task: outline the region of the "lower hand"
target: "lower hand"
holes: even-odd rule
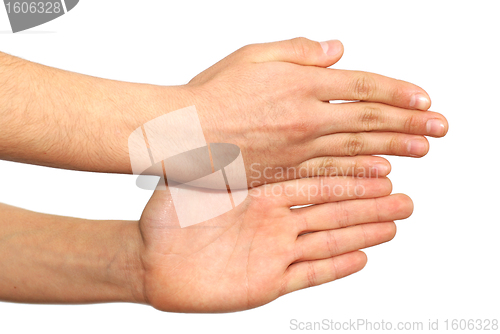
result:
[[[243,203],[227,213],[202,223],[184,228],[179,227],[169,190],[156,190],[144,211],[139,224],[142,240],[140,256],[144,270],[142,281],[144,300],[160,310],[182,312],[225,312],[242,310],[257,307],[293,291],[336,280],[361,270],[366,263],[366,255],[358,250],[391,240],[396,232],[394,220],[407,218],[414,208],[411,201],[405,194],[389,195],[392,187],[388,178],[319,177],[296,180],[262,186],[250,190],[249,195]],[[289,207],[311,203],[315,205],[296,209]]]

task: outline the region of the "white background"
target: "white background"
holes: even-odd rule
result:
[[[196,74],[245,44],[304,36],[314,40],[341,39],[345,46],[344,58],[334,67],[375,72],[416,83],[426,89],[433,101],[431,109],[442,113],[449,119],[450,131],[444,139],[430,139],[431,153],[421,159],[391,157],[394,192],[404,192],[413,198],[416,210],[411,218],[398,223],[398,236],[389,243],[367,250],[369,261],[364,270],[345,279],[290,294],[260,308],[238,313],[209,315],[164,313],[147,306],[127,304],[112,304],[73,306],[0,303],[0,333],[83,333],[96,332],[131,333],[206,333],[274,333],[289,332],[290,318],[306,321],[365,319],[372,321],[424,321],[439,319],[442,330],[446,319],[499,319],[499,215],[498,174],[500,69],[498,1],[299,1],[164,1],[82,0],[72,11],[56,20],[22,33],[11,34],[4,7],[0,7],[0,50],[40,63],[96,76],[129,81],[171,85],[185,83]],[[94,219],[138,219],[151,193],[135,187],[135,177],[67,171],[0,161],[0,201],[36,211]]]

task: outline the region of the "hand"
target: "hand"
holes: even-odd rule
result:
[[[185,228],[179,227],[169,191],[157,189],[145,209],[139,223],[143,244],[139,246],[141,259],[144,270],[142,291],[146,302],[161,310],[183,312],[226,312],[253,308],[267,303],[287,293],[338,279],[361,270],[366,263],[366,255],[358,250],[388,241],[394,237],[396,230],[393,220],[406,218],[411,214],[413,207],[411,200],[405,195],[390,195],[392,183],[386,178],[317,177],[272,184],[251,189],[245,202],[225,214],[208,221]],[[289,207],[311,203],[316,205],[295,209]]]
[[[390,170],[390,164],[383,158],[368,156],[377,154],[422,157],[430,149],[424,134],[436,137],[444,136],[448,128],[447,120],[440,114],[433,112],[421,112],[430,108],[430,99],[425,91],[410,83],[370,73],[325,68],[337,62],[343,54],[342,44],[337,41],[329,41],[326,54],[320,43],[303,38],[299,38],[280,42],[245,46],[197,76],[184,87],[189,93],[181,100],[184,106],[194,104],[197,109],[207,141],[233,143],[241,148],[245,162],[249,186],[292,179],[300,175],[371,175],[386,176]],[[356,100],[361,102],[330,104],[328,100]]]
[[[443,136],[448,128],[446,119],[438,113],[424,112],[430,105],[428,94],[416,85],[374,74],[325,68],[340,60],[343,52],[340,42],[317,43],[303,38],[273,43],[245,46],[197,76],[188,85],[168,87],[113,81],[60,70],[33,63],[0,53],[0,83],[7,87],[0,92],[0,159],[71,169],[106,172],[131,173],[128,139],[132,132],[154,118],[184,107],[196,105],[207,142],[224,142],[238,145],[243,153],[249,186],[314,175],[350,175],[383,176],[389,174],[390,166],[385,159],[368,155],[387,154],[420,157],[428,151],[428,142],[423,135]],[[361,102],[332,104],[328,100],[352,100]]]

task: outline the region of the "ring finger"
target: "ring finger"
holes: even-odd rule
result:
[[[312,156],[310,158],[322,156],[346,156],[369,155],[389,155],[419,157],[425,156],[429,149],[429,144],[427,140],[424,136],[412,135],[389,132],[362,132],[358,133],[341,133],[323,136],[312,141]]]
[[[383,131],[441,137],[445,135],[448,129],[448,124],[446,118],[442,115],[438,113],[429,111],[425,112],[400,108],[378,103],[362,102],[340,103],[333,103],[318,102],[322,105],[319,106],[323,116],[322,121],[322,135],[345,132],[360,132]],[[325,113],[327,121],[325,122]]]
[[[372,223],[353,226],[345,228],[309,233],[298,237],[295,246],[295,262],[323,259],[329,258],[357,250],[377,245],[389,241],[394,238],[396,231],[396,226],[394,222],[384,222],[382,223]]]

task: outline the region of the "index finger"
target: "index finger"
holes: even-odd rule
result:
[[[407,109],[429,110],[431,103],[429,95],[420,87],[411,83],[377,74],[367,72],[314,67],[309,69],[314,72],[313,77],[309,80],[314,83],[314,88],[315,94],[318,99],[323,101],[338,100],[353,100],[377,102]]]
[[[276,198],[280,198],[284,206],[290,207],[299,205],[318,204],[335,202],[360,198],[373,198],[386,196],[390,194],[392,190],[392,184],[387,177],[373,178],[347,177],[341,176],[319,176],[321,177],[304,178],[266,185],[259,188],[258,193]]]

